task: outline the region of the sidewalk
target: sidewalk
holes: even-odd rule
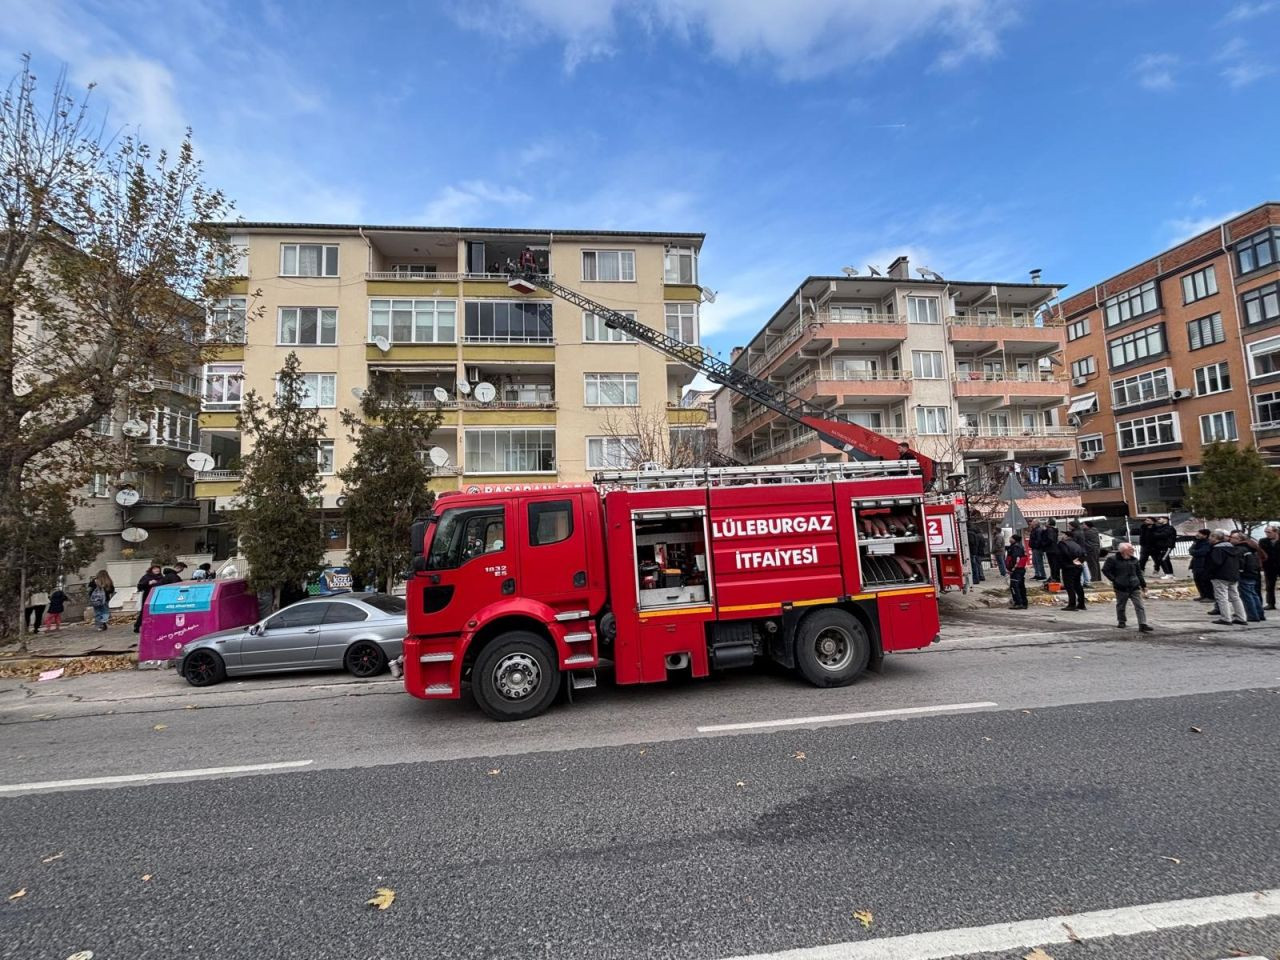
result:
[[[97,629],[96,625],[83,623],[63,624],[61,631],[51,632],[46,630],[27,636],[27,655],[18,655],[14,647],[0,648],[0,657],[26,656],[31,657],[64,657],[106,654],[126,654],[136,652],[138,644],[138,635],[132,631],[133,617],[115,617],[105,631]]]

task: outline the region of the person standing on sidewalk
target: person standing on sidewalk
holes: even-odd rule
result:
[[[1067,593],[1067,604],[1065,610],[1084,610],[1086,606],[1082,582],[1082,575],[1085,558],[1085,548],[1081,543],[1069,535],[1060,541],[1055,552],[1058,558],[1061,581]]]
[[[1040,581],[1045,580],[1044,544],[1045,535],[1043,527],[1038,519],[1032,519],[1028,535],[1028,545],[1031,551],[1034,563],[1034,573],[1033,580]]]
[[[165,582],[160,563],[154,561],[145,574],[141,577],[137,584],[137,589],[139,593],[138,612],[133,627],[133,633],[139,633],[144,615],[147,596],[153,587]]]
[[[27,632],[39,633],[41,630],[44,614],[50,598],[45,591],[29,591],[24,610],[24,622]],[[32,620],[34,616],[34,631],[32,627]]]
[[[973,581],[975,585],[985,580],[982,561],[989,557],[989,547],[985,536],[978,530],[974,524],[967,524],[967,535]]]
[[[1223,625],[1247,626],[1247,614],[1239,592],[1240,557],[1237,548],[1229,541],[1227,531],[1218,528],[1211,535],[1212,548],[1208,559],[1207,570],[1212,583],[1216,602],[1214,607],[1218,612],[1218,619],[1212,622]]]
[[[1202,528],[1196,532],[1194,540],[1189,548],[1190,571],[1198,591],[1197,602],[1214,602],[1212,585],[1207,572],[1207,564],[1212,545],[1210,541],[1210,529]]]
[[[1151,534],[1152,541],[1154,572],[1162,574],[1161,580],[1173,580],[1172,554],[1177,538],[1177,531],[1168,521],[1168,517],[1160,517],[1156,521]]]
[[[1276,597],[1275,593],[1277,578],[1280,573],[1280,526],[1271,524],[1266,527],[1264,539],[1260,542],[1265,558],[1263,565],[1266,589],[1266,610],[1276,610]]]
[[[1127,542],[1120,544],[1116,552],[1109,556],[1102,568],[1102,573],[1113,585],[1116,597],[1117,627],[1126,627],[1126,606],[1132,602],[1141,632],[1153,632],[1153,628],[1147,622],[1144,599],[1147,587],[1140,563],[1135,557],[1132,544]]]
[[[1025,582],[1026,569],[1029,564],[1029,558],[1022,542],[1022,535],[1016,532],[1011,535],[1010,543],[1005,549],[1005,563],[1008,570],[1011,599],[1010,608],[1015,609],[1028,609],[1028,603]]]
[[[1050,580],[1061,582],[1062,563],[1059,548],[1060,535],[1056,525],[1056,519],[1050,518],[1044,528],[1045,555],[1049,563]]]
[[[1100,535],[1094,525],[1093,521],[1084,521],[1083,526],[1083,534],[1086,550],[1086,559],[1092,580],[1100,582],[1102,578],[1100,567],[1100,560],[1101,548]]]
[[[1261,622],[1266,620],[1261,595],[1262,555],[1257,542],[1237,531],[1231,535],[1231,542],[1236,545],[1240,556],[1240,574],[1239,587],[1241,598],[1246,610],[1246,619],[1250,622]]]
[[[1154,520],[1150,516],[1143,520],[1138,534],[1139,556],[1139,562],[1144,573],[1147,565],[1152,556],[1153,546]]]
[[[112,579],[106,570],[102,569],[89,583],[89,600],[94,616],[95,625],[101,632],[108,629],[110,614],[109,602],[116,591]]]
[[[49,596],[49,602],[46,617],[46,632],[56,632],[61,630],[62,618],[65,609],[66,593],[59,587],[55,587],[54,591]]]

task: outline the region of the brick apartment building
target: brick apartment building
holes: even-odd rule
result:
[[[1087,512],[1113,516],[1175,513],[1182,509],[1186,485],[1198,472],[1201,446],[1217,440],[1239,441],[1280,456],[1280,203],[1264,203],[1067,299],[1058,308],[1066,326],[1065,358],[1072,384],[1065,419],[1078,425],[1078,459],[1069,465],[1070,477],[1085,488],[1081,496]]]

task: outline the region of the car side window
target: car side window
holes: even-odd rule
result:
[[[308,603],[288,607],[276,614],[266,621],[265,626],[266,630],[314,626],[319,626],[325,617],[326,609],[326,604],[320,603]]]
[[[333,602],[325,605],[327,608],[324,620],[325,625],[359,622],[369,619],[367,612],[350,603],[338,602]]]
[[[427,568],[431,570],[453,569],[478,556],[503,550],[505,546],[505,513],[502,505],[447,510],[438,521],[427,559]]]
[[[535,502],[528,505],[528,518],[529,540],[531,546],[549,545],[561,542],[569,538],[573,532],[572,500]]]

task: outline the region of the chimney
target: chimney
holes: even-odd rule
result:
[[[1030,278],[1032,284],[1040,284],[1042,270],[1040,268],[1030,269]]]
[[[907,256],[898,256],[890,265],[888,269],[888,276],[898,279],[910,279],[909,272],[909,264]]]
[[[732,364],[736,362],[739,357],[743,353],[745,348],[741,346],[736,346],[731,348],[730,355],[730,363]]]

